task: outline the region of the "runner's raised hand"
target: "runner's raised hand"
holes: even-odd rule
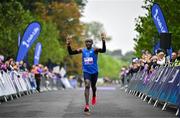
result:
[[[72,37],[73,36],[67,36],[66,40],[66,44],[69,45],[70,45]]]
[[[101,37],[102,41],[105,41],[106,37],[106,34],[105,33],[101,33]]]

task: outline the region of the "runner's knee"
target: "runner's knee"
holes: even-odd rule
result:
[[[88,86],[85,86],[86,89],[90,89],[90,86],[86,85]]]
[[[92,82],[91,85],[92,88],[96,88],[96,83],[94,82]]]
[[[86,84],[85,87],[86,89],[90,89],[90,84]]]
[[[89,80],[85,80],[85,88],[88,89],[90,88],[90,81]]]

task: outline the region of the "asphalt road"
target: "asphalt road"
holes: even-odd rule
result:
[[[136,97],[128,94],[126,93],[118,87],[100,87],[98,88],[97,99],[97,104],[95,107],[91,107],[91,111],[90,114],[86,114],[83,112],[84,102],[83,89],[74,89],[62,90],[47,92],[32,94],[28,96],[24,96],[18,99],[17,99],[0,104],[0,118],[5,118],[3,117],[10,118],[8,117],[21,118],[27,117],[30,118],[174,118],[172,117],[178,118],[174,116],[174,111],[163,111],[159,108],[161,107],[153,108],[153,105],[150,105]]]

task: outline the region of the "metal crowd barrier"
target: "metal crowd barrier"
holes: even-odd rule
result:
[[[26,72],[22,72],[12,71],[5,72],[1,70],[0,73],[0,104],[2,100],[3,101],[7,102],[9,99],[12,100],[15,98],[13,97],[17,98],[21,97],[23,95],[27,95],[38,92],[37,91],[36,88],[37,87],[35,78],[33,73]],[[47,78],[46,77],[42,75],[41,78],[40,88],[41,92],[46,91],[57,90],[67,88],[72,88],[67,78],[62,78],[59,76],[54,76]]]
[[[7,101],[9,97],[12,101],[14,95],[16,98],[21,97],[22,94],[26,94],[28,95],[34,92],[36,87],[36,86],[32,86],[32,82],[35,85],[35,83],[34,78],[32,78],[30,77],[30,73],[24,72],[19,72],[13,71],[9,72],[8,70],[8,72],[0,71],[0,95],[1,101],[3,97],[4,101]]]
[[[126,91],[141,98],[144,102],[148,100],[149,105],[154,99],[154,107],[155,107],[159,104],[157,103],[162,103],[163,105],[162,110],[165,110],[168,105],[172,105],[176,107],[177,109],[176,115],[179,115],[180,101],[180,66],[175,66],[177,67],[160,67],[155,69],[152,73],[148,74],[147,75],[147,71],[142,70],[133,75]]]
[[[58,90],[63,88],[63,85],[61,81],[61,80],[62,79],[57,76],[49,78],[47,78],[43,76],[41,78],[41,82],[40,87],[41,91],[45,91]]]

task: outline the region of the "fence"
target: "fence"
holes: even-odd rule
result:
[[[176,66],[178,67],[159,67],[155,69],[152,73],[148,74],[146,73],[148,72],[143,70],[133,75],[131,79],[127,89],[125,90],[129,93],[135,95],[139,97],[144,101],[148,101],[149,104],[153,102],[151,101],[155,101],[154,103],[154,107],[155,107],[160,103],[164,104],[163,105],[162,110],[165,110],[168,105],[172,105],[176,107],[177,109],[176,115],[180,114],[179,113],[180,101],[180,66]]]
[[[13,96],[17,97],[15,98],[21,97],[22,94],[30,94],[35,90],[36,86],[32,86],[32,79],[29,78],[29,73],[21,72],[17,73],[16,71],[7,72],[1,71],[0,74],[0,96],[2,99],[3,97],[6,102],[8,98],[13,99]]]
[[[13,100],[14,96],[16,98],[23,96],[21,95],[27,95],[38,92],[36,90],[36,82],[34,76],[34,74],[26,72],[25,72],[7,71],[9,72],[0,71],[0,100],[3,101],[7,102],[9,98],[10,99]],[[64,87],[65,89],[67,85],[62,82],[62,79],[65,80],[57,76],[52,77],[47,79],[46,78],[42,76],[41,83],[40,85],[41,91],[46,91],[57,90],[62,88]]]

